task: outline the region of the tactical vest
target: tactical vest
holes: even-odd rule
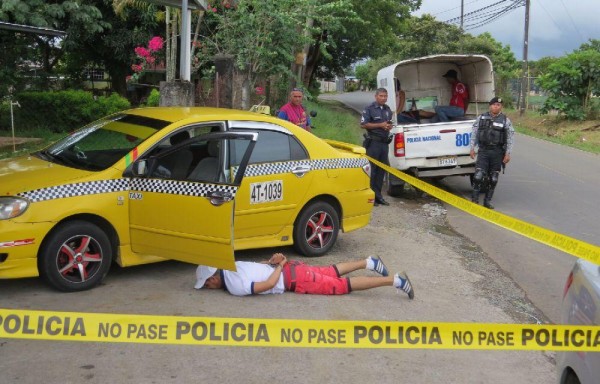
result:
[[[483,115],[482,115],[479,121],[479,125],[477,134],[479,146],[502,146],[506,144],[506,117],[504,114],[500,114],[494,118],[489,112]]]

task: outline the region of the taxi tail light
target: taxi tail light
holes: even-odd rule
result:
[[[369,161],[368,163],[362,166],[363,171],[370,177],[371,173],[371,166]]]
[[[565,299],[568,292],[573,282],[574,276],[573,277],[573,272],[571,271],[566,281],[563,293],[563,300]]]
[[[405,155],[404,133],[398,133],[396,134],[395,134],[393,143],[394,145],[394,156],[397,157],[404,157]]]

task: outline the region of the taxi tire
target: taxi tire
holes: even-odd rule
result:
[[[112,260],[112,248],[109,238],[105,232],[97,226],[89,222],[83,221],[72,221],[59,225],[44,242],[41,249],[38,261],[38,267],[40,274],[45,281],[57,290],[68,292],[73,292],[86,290],[94,287],[101,283],[109,271]],[[75,281],[70,281],[61,275],[59,263],[65,264],[66,259],[59,253],[64,244],[71,240],[75,246],[83,237],[89,237],[90,241],[87,249],[91,249],[91,252],[101,255],[98,264],[92,263],[89,270],[91,274],[87,280],[79,282]]]
[[[294,247],[297,252],[308,257],[318,257],[324,255],[332,248],[336,241],[338,236],[340,225],[339,216],[337,210],[328,203],[323,201],[317,201],[310,204],[303,208],[296,221],[293,233]],[[323,246],[318,248],[309,244],[307,236],[311,235],[306,231],[309,230],[309,221],[315,218],[319,213],[324,214],[323,218],[328,225],[332,226],[332,232],[326,232],[326,241]]]

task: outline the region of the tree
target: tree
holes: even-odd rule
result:
[[[382,56],[389,52],[395,52],[398,46],[396,36],[407,28],[406,20],[410,18],[410,12],[416,10],[420,5],[422,0],[373,0],[366,5],[365,1],[351,0],[341,7],[336,8],[336,12],[329,12],[329,19],[316,19],[315,24],[321,33],[313,35],[314,42],[311,46],[308,54],[307,65],[303,81],[305,85],[309,85],[315,76],[322,78],[330,78],[344,73],[344,69],[360,59],[378,57]],[[335,23],[331,23],[331,18],[335,19]],[[331,5],[338,2],[330,1]]]
[[[395,47],[391,52],[375,57],[368,62],[368,82],[375,82],[378,70],[399,61],[419,57],[437,54],[482,54],[488,56],[494,65],[496,85],[496,92],[500,95],[506,93],[509,79],[513,78],[518,76],[519,66],[510,48],[497,41],[488,33],[475,36],[465,33],[456,26],[437,21],[432,15],[425,15],[418,17],[411,17],[403,21],[406,26],[396,37]]]
[[[294,59],[294,54],[307,41],[307,37],[302,32],[307,18],[313,15],[314,7],[318,2],[314,0],[280,0],[276,2],[257,0],[241,0],[234,5],[226,1],[216,5],[205,16],[205,25],[200,34],[200,41],[206,48],[206,55],[220,54],[233,56],[237,72],[243,76],[242,99],[242,109],[249,109],[250,91],[258,78],[265,78],[271,75],[285,73],[291,75],[289,65]]]
[[[67,53],[67,68],[72,77],[77,77],[87,65],[105,69],[110,75],[112,89],[122,95],[126,95],[126,78],[131,72],[131,66],[135,58],[134,50],[136,46],[145,45],[154,36],[160,34],[163,30],[157,17],[158,8],[152,4],[145,7],[124,7],[119,15],[114,12],[112,0],[86,0],[100,10],[103,20],[108,26],[104,30],[91,33],[81,30],[76,31],[77,38],[65,42],[65,49]]]
[[[539,79],[538,83],[549,95],[542,109],[542,114],[554,109],[562,113],[569,119],[583,120],[587,116],[591,118],[598,112],[598,105],[592,103],[592,95],[600,95],[600,50],[590,45],[589,49],[579,49],[568,55],[557,59]]]
[[[28,33],[9,31],[0,31],[0,40],[2,44],[3,59],[0,59],[0,83],[14,85],[20,88],[24,86],[23,82],[18,80],[19,75],[29,68],[38,68],[36,74],[41,81],[39,85],[42,89],[49,87],[47,79],[54,74],[54,70],[65,53],[64,46],[70,42],[75,41],[83,34],[100,33],[110,26],[102,20],[102,15],[97,7],[88,3],[83,3],[79,1],[9,0],[3,0],[0,7],[0,20],[17,24],[61,30],[67,33],[65,38],[50,37]]]

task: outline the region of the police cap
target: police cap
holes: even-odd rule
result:
[[[495,97],[493,98],[489,101],[489,105],[491,105],[495,103],[499,103],[502,104],[502,98]]]

